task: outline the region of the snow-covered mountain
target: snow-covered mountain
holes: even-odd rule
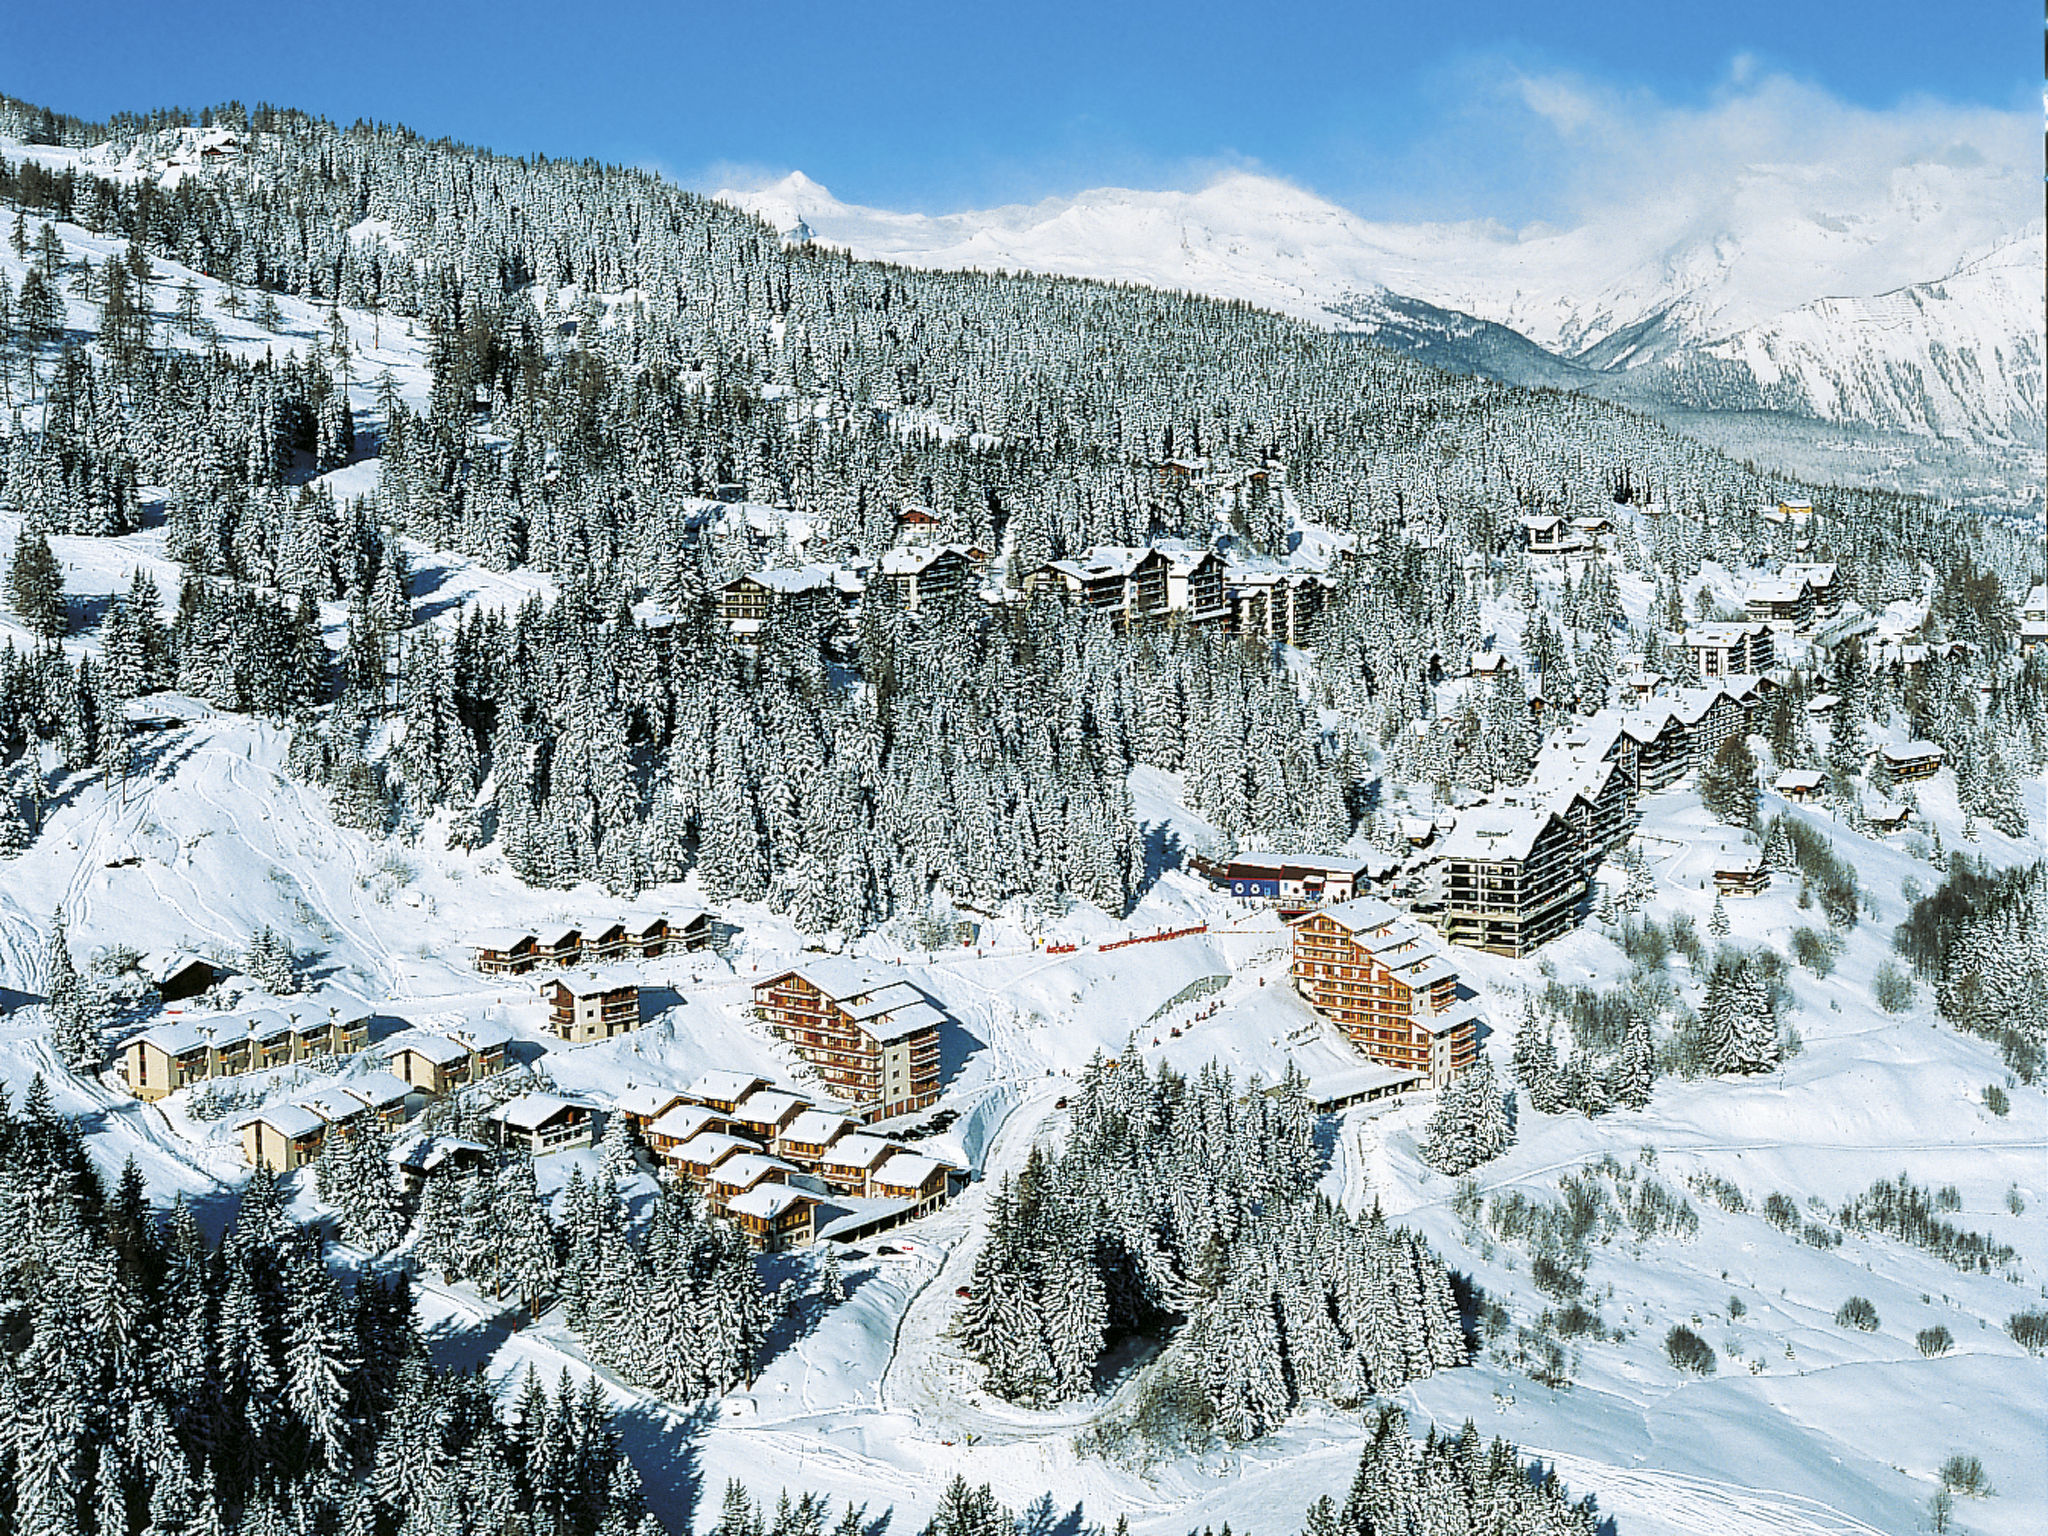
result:
[[[1047,271],[1180,288],[1253,302],[1335,329],[1355,330],[1449,368],[1562,387],[1597,387],[1634,374],[1616,393],[1646,403],[1779,410],[1830,420],[2005,445],[2042,435],[2043,241],[2040,223],[2012,205],[2009,184],[1974,167],[1933,160],[1896,168],[1876,194],[1803,167],[1757,167],[1703,204],[1692,195],[1625,209],[1564,229],[1474,223],[1374,223],[1284,181],[1232,173],[1195,192],[1104,189],[1034,204],[941,215],[895,213],[843,203],[799,172],[760,188],[719,193],[793,234],[915,266]]]

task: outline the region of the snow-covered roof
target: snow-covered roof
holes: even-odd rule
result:
[[[180,1056],[210,1044],[215,1037],[214,1030],[206,1024],[191,1020],[178,1020],[153,1026],[130,1038],[128,1044],[145,1043],[169,1055]]]
[[[650,1123],[649,1134],[686,1141],[703,1131],[707,1125],[721,1119],[719,1112],[701,1104],[685,1104],[672,1105]]]
[[[808,1109],[781,1131],[779,1139],[787,1142],[828,1146],[850,1129],[855,1122],[847,1117],[818,1109]]]
[[[1329,1104],[1362,1097],[1373,1092],[1393,1089],[1399,1085],[1421,1081],[1422,1075],[1413,1071],[1378,1065],[1361,1065],[1314,1073],[1307,1084],[1308,1096],[1312,1104]]]
[[[685,1096],[683,1090],[672,1087],[649,1087],[630,1084],[614,1093],[613,1106],[626,1113],[647,1117],[655,1117],[676,1106]]]
[[[303,1104],[291,1103],[270,1106],[241,1118],[236,1123],[237,1130],[259,1122],[288,1138],[296,1139],[321,1132],[328,1121]]]
[[[437,1066],[452,1066],[467,1060],[469,1052],[466,1046],[446,1036],[435,1034],[421,1033],[393,1043],[388,1053],[390,1058],[405,1053],[414,1054]]]
[[[692,1099],[736,1102],[758,1088],[767,1086],[767,1080],[752,1074],[726,1070],[711,1070],[702,1074],[692,1083],[687,1091]]]
[[[341,1085],[342,1091],[375,1108],[383,1109],[402,1102],[412,1091],[408,1084],[394,1074],[387,1072],[376,1072],[348,1080]]]
[[[331,1086],[299,1097],[294,1102],[318,1115],[322,1121],[331,1123],[348,1120],[362,1113],[366,1103],[338,1086]]]
[[[1503,805],[1477,808],[1467,815],[1439,850],[1446,859],[1517,860],[1529,858],[1539,838],[1555,818],[1551,812],[1534,808]]]
[[[794,1207],[806,1204],[815,1205],[819,1203],[817,1197],[783,1183],[765,1183],[737,1195],[727,1202],[727,1212],[772,1222]]]
[[[531,1132],[566,1113],[584,1111],[587,1107],[549,1093],[528,1093],[506,1101],[490,1111],[490,1118],[514,1129]]]
[[[1779,773],[1774,781],[1774,788],[1782,792],[1790,790],[1806,791],[1819,788],[1825,781],[1825,773],[1818,770],[1787,769]]]
[[[522,943],[535,938],[535,934],[527,930],[508,928],[493,928],[472,932],[463,941],[465,947],[474,950],[487,950],[501,953],[514,949]]]
[[[759,1144],[749,1139],[722,1132],[702,1131],[672,1150],[668,1155],[676,1160],[712,1167],[731,1157],[762,1152]]]
[[[1808,588],[1802,581],[1760,581],[1752,584],[1747,591],[1747,601],[1754,603],[1797,603],[1805,594]]]
[[[1416,1027],[1432,1035],[1447,1034],[1469,1023],[1476,1025],[1485,1018],[1476,1000],[1464,999],[1440,1013],[1416,1012],[1412,1019]]]
[[[141,972],[153,985],[161,986],[195,966],[202,966],[217,973],[222,968],[215,962],[187,950],[146,953],[141,962]]]
[[[610,966],[562,973],[548,977],[540,984],[543,989],[560,986],[576,998],[593,997],[638,986],[640,978],[637,972],[625,967]]]
[[[460,1022],[447,1027],[446,1034],[451,1038],[475,1051],[480,1052],[495,1046],[510,1044],[516,1037],[513,1031],[504,1024],[486,1019]]]
[[[802,1096],[780,1090],[764,1089],[751,1092],[735,1106],[734,1118],[754,1122],[774,1124],[782,1120],[791,1110],[809,1106],[810,1101]]]
[[[709,1175],[713,1182],[738,1188],[754,1184],[773,1177],[799,1171],[790,1163],[758,1151],[752,1151],[736,1155],[722,1161]]]
[[[945,1170],[948,1165],[925,1155],[898,1151],[873,1171],[871,1177],[873,1181],[896,1188],[918,1189],[934,1174]]]
[[[775,568],[753,572],[736,580],[750,580],[772,592],[782,595],[798,595],[803,593],[830,589],[834,585],[832,569],[816,565],[790,568]]]
[[[1924,740],[1911,740],[1896,748],[1886,746],[1880,749],[1887,759],[1894,762],[1903,762],[1931,758],[1939,761],[1944,751],[1939,744]]]
[[[1344,902],[1332,904],[1318,909],[1320,913],[1348,931],[1359,932],[1378,928],[1399,921],[1402,916],[1400,909],[1380,898],[1372,896],[1360,896]]]
[[[293,1034],[326,1027],[325,1021],[300,1019],[296,1021],[278,1009],[262,1009],[254,1012],[241,1021],[241,1031],[260,1041],[273,1041],[286,1038]]]
[[[450,1158],[466,1153],[479,1157],[489,1157],[490,1149],[481,1143],[469,1139],[447,1135],[429,1135],[401,1149],[394,1149],[394,1161],[422,1173],[430,1173]]]
[[[1689,646],[1715,648],[1730,647],[1744,643],[1755,634],[1768,632],[1767,626],[1750,622],[1721,621],[1694,625],[1684,632],[1684,643]]]
[[[872,1169],[885,1157],[899,1150],[894,1144],[875,1136],[857,1133],[843,1137],[833,1145],[825,1155],[825,1161],[831,1165]]]

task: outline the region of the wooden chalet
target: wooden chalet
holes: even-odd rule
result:
[[[579,1043],[608,1039],[637,1029],[640,1023],[640,995],[637,975],[614,968],[567,973],[544,980],[540,990],[549,1007],[548,1028],[566,1042]]]
[[[1878,755],[1901,781],[1913,781],[1931,778],[1938,773],[1943,763],[1943,749],[1937,743],[1916,739],[1898,747],[1885,746],[1880,748]]]
[[[946,1199],[951,1171],[947,1165],[929,1157],[907,1152],[897,1152],[886,1159],[871,1173],[868,1183],[869,1194],[874,1197],[910,1202],[912,1215],[922,1215],[938,1208]]]
[[[1761,894],[1771,884],[1771,870],[1759,855],[1752,854],[1733,858],[1725,858],[1716,864],[1713,877],[1717,893],[1724,896],[1753,896]]]
[[[820,1202],[817,1197],[783,1183],[761,1183],[727,1201],[725,1213],[755,1248],[769,1253],[811,1246],[816,1237],[816,1217]]]
[[[304,1166],[316,1158],[323,1146],[329,1123],[313,1110],[298,1103],[268,1107],[237,1122],[243,1154],[250,1166],[262,1166],[282,1174]]]
[[[816,1068],[832,1094],[849,1102],[864,1121],[920,1111],[936,1102],[940,1091],[940,1013],[925,996],[894,971],[843,957],[818,957],[754,984],[754,1006],[773,1032]]]
[[[1435,1087],[1447,1082],[1476,1058],[1480,1017],[1441,946],[1391,904],[1369,896],[1314,912],[1293,921],[1290,976],[1296,991],[1319,1013],[1336,1023],[1359,1052],[1376,1063],[1411,1073]]]
[[[597,1116],[591,1106],[545,1093],[530,1093],[510,1099],[492,1109],[486,1118],[502,1148],[522,1150],[536,1157],[573,1147],[590,1145],[595,1141]]]

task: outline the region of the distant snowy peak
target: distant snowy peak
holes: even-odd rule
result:
[[[1914,432],[1992,442],[2039,443],[2048,427],[2044,403],[2044,267],[2048,267],[2048,234],[2038,222],[2029,232],[1961,265],[1948,276],[1870,296],[1821,298],[1767,321],[1705,342],[1659,363],[1657,393],[1675,404],[1713,408],[1770,409]]]
[[[1626,374],[1628,396],[1677,404],[1773,409],[1920,432],[2008,441],[2041,421],[2042,237],[1990,190],[1943,165],[1900,168],[1877,198],[1826,187],[1798,168],[1758,167],[1711,206],[1634,208],[1566,230],[1485,223],[1377,224],[1284,181],[1237,172],[1193,192],[1102,189],[1034,204],[942,215],[894,213],[845,203],[800,172],[758,189],[718,193],[786,233],[913,266],[1044,271],[1183,289],[1252,302],[1331,329],[1355,331],[1446,368],[1567,389]]]

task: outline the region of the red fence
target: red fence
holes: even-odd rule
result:
[[[1204,923],[1192,927],[1133,937],[1098,945],[1098,952],[1107,952],[1132,945],[1167,941],[1208,931],[1208,925]]]

